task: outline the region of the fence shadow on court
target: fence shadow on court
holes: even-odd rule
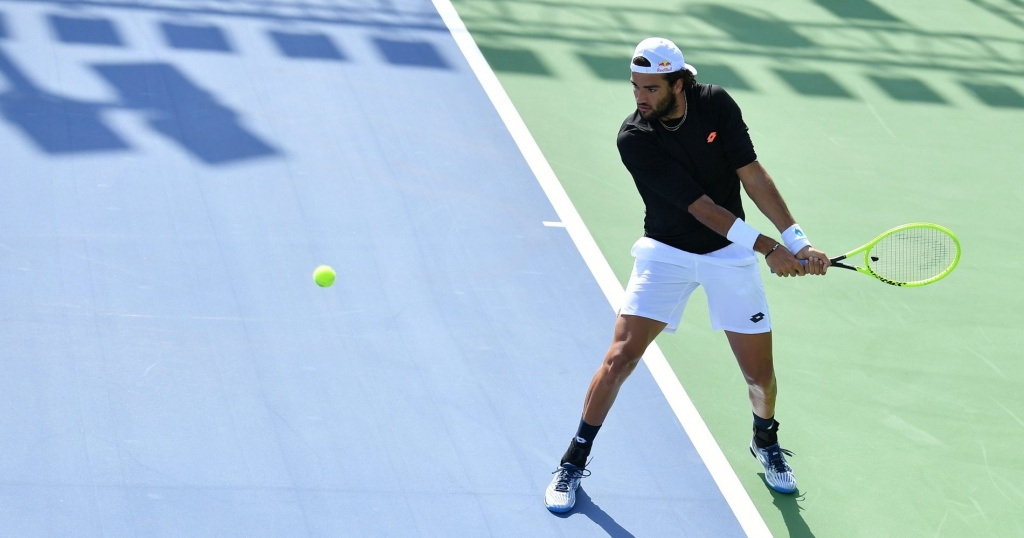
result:
[[[338,35],[325,34],[324,26],[362,28],[381,33],[381,37],[369,38],[375,52],[391,66],[449,70],[454,69],[424,34],[442,36],[448,31],[432,9],[404,11],[385,6],[319,6],[315,8],[294,7],[291,3],[186,5],[144,1],[130,4],[103,0],[91,0],[71,6],[48,0],[28,0],[28,4],[51,7],[58,12],[11,17],[0,10],[0,85],[0,121],[4,120],[38,151],[55,156],[136,151],[138,145],[109,118],[111,112],[128,112],[141,118],[153,132],[178,146],[203,164],[215,166],[283,155],[280,144],[264,139],[247,125],[254,111],[230,108],[230,95],[222,96],[196,74],[178,65],[191,56],[174,56],[178,52],[209,54],[213,57],[262,54],[258,48],[245,51],[237,34],[245,31],[224,22],[231,18],[264,22],[265,41],[284,59],[298,61],[318,60],[324,70],[355,60],[337,43]],[[44,35],[61,52],[77,48],[98,59],[83,63],[90,75],[74,81],[46,79],[26,59],[8,51],[6,43],[35,37],[41,27],[50,31]],[[117,97],[112,100],[77,96],[75,90],[103,80]],[[157,62],[141,59],[153,56],[138,43],[140,34],[147,36],[149,46],[166,49],[168,59]],[[160,20],[137,24],[134,15],[155,14]],[[138,61],[130,61],[134,48],[139,50]],[[86,14],[85,6],[97,13]]]
[[[816,16],[783,19],[767,10],[694,2],[677,7],[642,7],[539,0],[518,0],[514,2],[476,2],[459,4],[460,12],[495,71],[549,77],[562,73],[565,62],[578,62],[599,80],[625,80],[624,56],[639,39],[654,31],[677,42],[684,51],[714,57],[708,66],[698,63],[702,80],[738,90],[758,91],[758,77],[750,74],[751,61],[766,66],[770,75],[797,95],[815,98],[853,100],[861,98],[853,85],[863,81],[897,103],[950,106],[965,98],[992,108],[1024,110],[1024,73],[1020,69],[1024,39],[1005,37],[969,25],[958,31],[922,29],[869,0],[814,0],[820,9]],[[1014,11],[998,10],[977,0],[975,6],[1024,28],[1024,7]],[[850,80],[851,69],[862,72],[860,80]]]

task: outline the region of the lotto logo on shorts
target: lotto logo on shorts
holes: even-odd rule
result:
[[[756,313],[758,314],[753,315],[750,319],[753,323],[757,323],[761,321],[765,318],[765,315],[761,312]]]

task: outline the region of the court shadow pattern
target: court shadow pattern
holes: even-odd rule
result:
[[[741,91],[758,92],[757,77],[747,75],[749,59],[767,62],[771,74],[797,95],[827,99],[856,100],[860,97],[839,81],[829,67],[862,68],[863,80],[896,102],[943,106],[956,105],[954,96],[973,95],[976,103],[999,109],[1019,109],[1024,98],[1019,88],[1024,84],[1023,58],[1016,58],[1007,50],[1024,50],[1024,40],[987,35],[981,30],[933,31],[916,27],[871,0],[813,0],[837,22],[783,20],[765,9],[745,9],[708,3],[683,5],[677,8],[597,6],[578,2],[561,3],[556,11],[546,0],[519,0],[522,10],[488,9],[484,2],[459,7],[463,18],[472,29],[484,54],[496,72],[558,77],[545,63],[544,42],[562,43],[577,49],[576,58],[596,79],[619,82],[628,78],[628,51],[623,45],[623,29],[634,31],[645,19],[689,53],[687,59],[703,54],[712,57],[710,62],[695,61],[699,80]],[[988,10],[1024,28],[1024,4],[1017,9]],[[983,78],[986,82],[956,83],[943,78],[950,72]],[[943,77],[924,76],[920,71],[941,73]]]
[[[329,36],[318,33],[307,33],[275,31],[269,31],[269,35],[281,54],[289,58],[317,59],[335,61],[345,61],[346,57]]]
[[[110,110],[128,110],[139,114],[150,128],[209,166],[280,155],[281,151],[244,126],[244,113],[231,109],[209,89],[169,62],[146,62],[94,65],[89,67],[117,93],[117,100],[92,101],[48,90],[10,55],[0,48],[0,79],[8,83],[0,91],[0,115],[39,150],[53,155],[134,150],[132,144],[104,119]],[[302,61],[347,62],[352,61],[331,35],[322,31],[299,28],[297,23],[305,20],[379,29],[383,37],[369,38],[379,60],[394,67],[448,70],[453,68],[429,40],[384,36],[392,28],[448,31],[433,18],[420,20],[404,12],[400,20],[390,21],[386,15],[369,9],[362,12],[320,10],[327,15],[277,15],[272,8],[254,12],[149,4],[108,4],[93,2],[97,6],[160,12],[169,16],[151,29],[168,49],[216,54],[242,54],[224,27],[200,20],[203,13],[267,19],[281,28],[266,29],[264,35],[283,58]],[[44,15],[51,37],[58,45],[131,49],[133,45],[119,28],[120,19],[70,11]],[[17,39],[6,15],[0,11],[0,39]]]
[[[553,75],[537,54],[529,49],[480,45],[479,47],[493,70],[502,72],[546,76]]]
[[[942,104],[947,104],[946,100],[932,89],[921,81],[912,77],[900,76],[868,75],[868,79],[883,91],[891,98],[897,101]]]
[[[193,50],[228,53],[233,52],[233,48],[223,30],[213,25],[161,22],[160,26],[167,46],[176,49]]]
[[[599,55],[588,53],[579,53],[578,57],[598,79],[610,81],[622,81],[629,76],[628,59],[621,56]],[[712,81],[716,84],[735,90],[753,90],[751,84],[735,69],[725,64],[704,62],[699,66],[698,77],[702,80]]]
[[[105,18],[72,16],[55,14],[49,16],[49,22],[58,40],[70,44],[82,44],[119,47],[123,47],[124,43],[117,28],[111,20]]]
[[[810,71],[802,71],[783,69],[775,69],[776,74],[796,92],[802,95],[808,96],[827,97],[847,99],[854,98],[845,88],[824,72]]]
[[[93,67],[120,95],[119,107],[142,112],[151,128],[179,145],[206,163],[219,164],[275,154],[277,150],[246,130],[241,124],[237,113],[221,103],[209,92],[200,87],[173,65],[162,63],[97,65]]]
[[[1024,109],[1024,96],[1015,88],[1006,84],[992,83],[962,82],[963,86],[977,97],[982,102],[992,107],[999,108],[1005,108]]]
[[[130,148],[129,144],[102,121],[100,115],[108,106],[103,103],[94,103],[53,94],[43,89],[24,73],[22,69],[0,49],[0,71],[8,83],[8,88],[0,94],[0,112],[6,120],[17,128],[40,149],[48,153],[55,154],[125,150]]]
[[[815,4],[829,11],[834,15],[842,19],[851,20],[869,21],[879,23],[890,23],[903,24],[902,20],[892,14],[884,8],[866,0],[814,0]]]

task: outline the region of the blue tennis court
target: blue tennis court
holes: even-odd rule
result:
[[[4,166],[0,192],[0,348],[7,371],[0,381],[0,513],[6,536],[725,536],[759,532],[765,527],[743,498],[719,489],[731,469],[709,471],[654,376],[642,366],[619,399],[575,511],[561,518],[545,511],[541,494],[577,420],[585,385],[605,350],[615,315],[606,291],[578,246],[581,231],[552,200],[527,155],[467,55],[472,43],[427,0],[370,3],[0,2],[0,137]],[[329,289],[315,287],[310,274],[319,263],[336,267],[339,281]]]

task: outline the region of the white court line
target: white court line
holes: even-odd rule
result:
[[[432,0],[437,11],[494,105],[548,198],[573,242],[580,252],[612,307],[621,302],[624,291],[579,213],[573,205],[533,136],[529,132],[494,72],[489,66],[450,0]],[[772,536],[750,496],[746,492],[705,422],[700,416],[662,351],[656,343],[652,343],[644,356],[644,361],[686,432],[698,454],[707,467],[744,532],[749,536]]]
[[[450,0],[431,0],[496,109],[584,259],[613,308],[620,304],[624,290],[540,149],[458,14]],[[677,378],[657,344],[653,343],[644,355],[644,361],[722,493],[747,536],[771,536],[770,532],[711,433]]]

